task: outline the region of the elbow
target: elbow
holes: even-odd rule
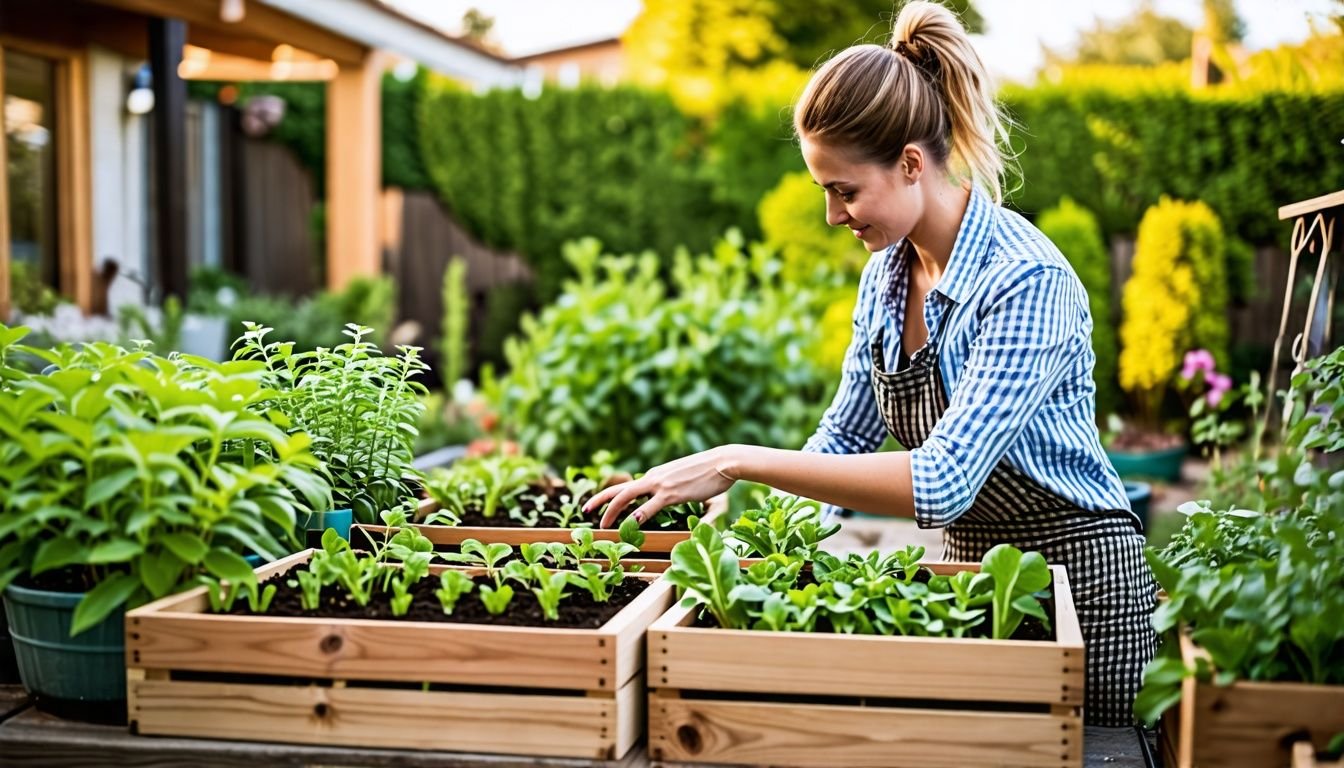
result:
[[[975,499],[975,494],[958,462],[943,449],[931,442],[911,451],[911,474],[916,523],[921,528],[939,528],[949,525],[970,509]]]

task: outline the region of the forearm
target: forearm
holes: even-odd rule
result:
[[[733,445],[724,447],[719,472],[728,478],[758,482],[788,493],[873,514],[913,518],[914,504],[909,454],[903,451],[862,454],[828,455],[744,445]]]

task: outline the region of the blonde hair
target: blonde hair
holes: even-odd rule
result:
[[[890,165],[896,162],[907,143],[918,143],[941,165],[981,188],[997,202],[1001,202],[1008,163],[999,149],[998,140],[1007,142],[1009,121],[995,101],[991,79],[958,18],[945,7],[932,2],[908,2],[896,17],[891,45],[856,44],[831,58],[811,77],[795,109],[794,122],[797,135],[851,151],[859,161]]]

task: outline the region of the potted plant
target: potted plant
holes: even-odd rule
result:
[[[1145,671],[1144,686],[1136,702],[1136,713],[1149,722],[1162,718],[1162,743],[1169,765],[1286,764],[1290,754],[1285,734],[1296,734],[1322,750],[1336,733],[1344,732],[1344,588],[1338,565],[1344,554],[1344,480],[1340,459],[1344,441],[1344,350],[1310,361],[1288,390],[1289,412],[1279,445],[1261,450],[1259,428],[1237,462],[1216,470],[1213,488],[1226,496],[1216,502],[1207,500],[1185,504],[1186,524],[1166,548],[1145,553],[1166,596],[1152,620],[1165,639],[1158,656]]]
[[[286,435],[259,405],[267,396],[259,362],[218,363],[200,358],[162,357],[101,342],[41,349],[17,345],[28,329],[0,327],[0,523],[0,580],[21,676],[41,708],[72,715],[115,720],[124,694],[123,610],[169,594],[206,575],[243,581],[252,573],[239,553],[250,549],[276,558],[289,549],[295,517],[327,504],[331,495],[303,434]],[[12,353],[31,354],[48,365],[44,374],[34,374],[7,363]]]
[[[902,761],[911,764],[1082,764],[1083,639],[1063,568],[1048,566],[1042,556],[999,545],[978,564],[921,564],[922,548],[841,558],[811,549],[823,529],[781,548],[755,536],[749,550],[735,548],[711,525],[699,525],[688,540],[675,546],[665,578],[683,590],[684,599],[650,626],[648,654],[662,662],[650,675],[649,746],[653,760],[775,765],[890,764],[894,741],[902,744]],[[742,554],[765,555],[764,559],[743,568]],[[936,701],[935,706],[912,704],[909,700]]]
[[[643,637],[648,624],[672,603],[671,585],[648,575],[624,573],[618,561],[612,568],[585,567],[544,545],[527,545],[522,560],[510,560],[511,546],[473,542],[465,547],[476,560],[472,568],[434,566],[431,544],[396,511],[383,514],[386,531],[373,552],[362,556],[329,530],[321,546],[258,569],[259,586],[210,585],[133,610],[127,617],[128,645],[138,662],[128,673],[135,731],[147,734],[618,759],[641,737],[644,689]],[[330,686],[310,686],[308,678],[333,680]],[[218,718],[221,705],[238,716]],[[542,562],[557,553],[560,568]]]
[[[311,450],[322,462],[332,484],[333,508],[316,511],[302,523],[312,542],[329,526],[348,539],[351,521],[373,523],[379,512],[399,506],[413,496],[404,482],[419,475],[413,467],[413,446],[426,388],[413,379],[427,369],[416,346],[399,346],[397,356],[386,356],[367,338],[373,330],[351,323],[343,331],[350,341],[333,347],[296,352],[294,342],[266,341],[271,329],[248,321],[245,332],[236,343],[235,359],[260,362],[266,373],[264,383],[276,393],[270,404],[285,417],[284,427],[292,433],[304,432],[312,437]]]

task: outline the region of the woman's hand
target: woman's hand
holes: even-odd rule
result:
[[[631,513],[637,522],[641,523],[666,506],[689,501],[702,501],[726,492],[736,480],[731,471],[734,446],[721,446],[655,467],[638,479],[608,487],[595,495],[585,504],[584,511],[588,512],[610,502],[600,522],[600,527],[611,527],[624,509],[635,499],[647,495],[650,499]]]

